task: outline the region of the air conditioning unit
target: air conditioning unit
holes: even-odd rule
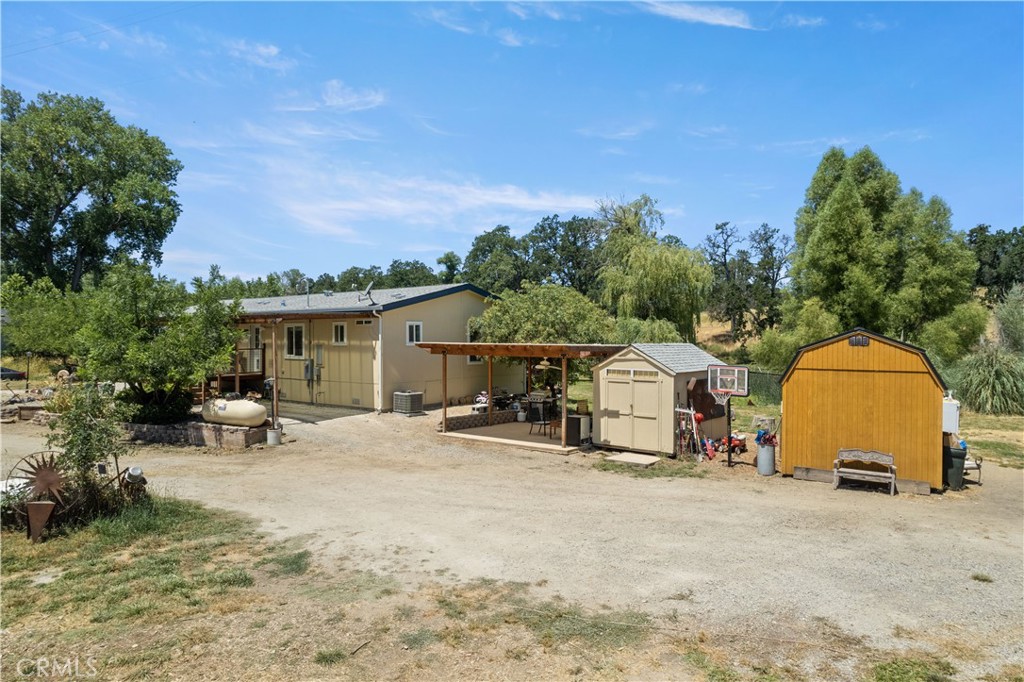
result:
[[[399,413],[408,414],[417,414],[423,412],[423,392],[403,391],[398,391],[393,394],[394,411]]]

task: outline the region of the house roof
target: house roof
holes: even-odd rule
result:
[[[858,335],[866,336],[902,349],[919,356],[923,361],[929,373],[933,378],[938,386],[945,392],[947,387],[943,379],[923,349],[856,326],[855,328],[839,334],[804,346],[798,349],[789,365],[783,373],[779,380],[780,384],[784,384],[793,372],[803,354],[807,351]]]
[[[267,316],[296,316],[382,312],[466,291],[488,298],[493,297],[490,293],[472,284],[462,283],[372,290],[367,297],[360,291],[312,293],[278,297],[267,297],[240,299],[242,317]]]
[[[706,372],[709,365],[720,365],[725,363],[691,343],[636,343],[631,346],[674,373]]]

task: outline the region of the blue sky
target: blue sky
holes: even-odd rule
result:
[[[630,200],[645,192],[658,200],[669,232],[696,247],[718,222],[731,221],[745,233],[764,222],[792,233],[794,216],[822,153],[833,144],[852,152],[868,144],[904,184],[947,201],[960,231],[985,222],[999,230],[1024,225],[1024,3],[429,3],[37,3],[2,2],[2,83],[30,99],[45,90],[100,98],[122,124],[138,125],[164,140],[184,166],[177,188],[183,212],[166,244],[162,273],[183,280],[206,273],[211,263],[246,278],[295,267],[311,275],[416,258],[435,268],[436,258],[449,249],[464,257],[476,235],[501,223],[522,235],[548,214],[593,216],[598,200]]]

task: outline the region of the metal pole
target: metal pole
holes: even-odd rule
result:
[[[726,403],[727,429],[727,434],[726,434],[728,446],[727,447],[727,453],[728,467],[733,467],[732,457],[733,449],[731,431],[731,395],[730,398]]]
[[[278,386],[277,346],[277,331],[278,321],[272,322],[272,372],[273,376],[272,395],[272,423],[275,429],[281,428],[278,417],[279,413],[278,398],[279,387]]]
[[[25,390],[28,391],[29,389],[30,371],[32,354],[31,350],[26,353],[27,357],[26,380],[25,386]]]

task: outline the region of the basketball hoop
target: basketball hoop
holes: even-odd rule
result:
[[[712,391],[711,393],[716,402],[720,406],[725,406],[733,395],[733,392],[729,391]]]

